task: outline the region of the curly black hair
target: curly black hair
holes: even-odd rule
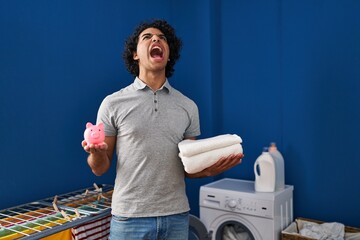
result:
[[[135,29],[132,35],[125,41],[125,45],[123,54],[123,58],[127,69],[131,74],[135,76],[139,76],[139,69],[138,62],[133,59],[133,54],[137,49],[138,38],[141,32],[148,28],[155,28],[161,31],[165,36],[170,50],[169,61],[166,66],[165,71],[166,77],[168,78],[172,76],[174,71],[174,66],[176,62],[180,57],[180,51],[182,47],[182,43],[181,39],[176,36],[174,28],[164,20],[156,19],[140,23]]]

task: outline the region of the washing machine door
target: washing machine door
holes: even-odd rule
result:
[[[249,228],[242,223],[238,221],[233,220],[229,220],[224,222],[219,226],[218,227],[214,236],[216,240],[225,240],[223,239],[230,240],[236,239],[251,240],[255,240],[255,238],[253,234]]]
[[[193,215],[189,215],[189,240],[210,240],[211,238],[204,224],[202,223],[200,219]]]

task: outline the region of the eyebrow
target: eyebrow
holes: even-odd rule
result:
[[[159,37],[166,37],[165,34],[161,33],[159,34],[145,33],[140,36],[141,38],[145,36],[150,36],[157,35]]]

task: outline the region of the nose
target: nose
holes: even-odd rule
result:
[[[158,37],[155,33],[152,37],[152,42],[159,42],[160,40],[159,35]]]

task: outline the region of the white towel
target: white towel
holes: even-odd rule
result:
[[[344,233],[345,235],[344,229],[344,225],[340,223],[335,222],[331,223],[324,223],[320,224],[314,223],[308,222],[310,223],[305,222],[307,223],[304,223],[303,227],[300,231],[300,235],[321,240],[337,240],[344,239]]]
[[[238,135],[234,134],[225,134],[209,138],[197,140],[185,140],[181,141],[178,145],[181,155],[181,156],[190,157],[194,155],[217,149],[223,148],[229,146],[236,144],[242,143],[242,140]]]
[[[228,155],[234,154],[238,154],[243,152],[242,146],[239,144],[233,144],[233,145],[204,152],[188,157],[182,155],[182,152],[179,153],[179,157],[180,156],[186,172],[190,174],[196,173],[201,171],[208,167],[209,167],[216,163],[220,158],[230,156]]]

